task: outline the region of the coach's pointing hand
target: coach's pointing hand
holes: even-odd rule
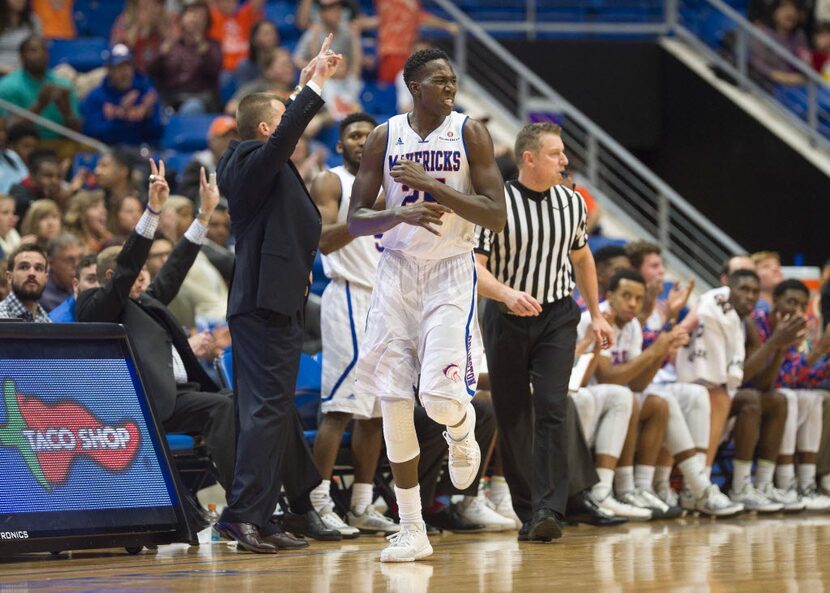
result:
[[[440,204],[428,202],[411,205],[403,206],[396,209],[396,217],[398,222],[422,227],[439,237],[441,233],[430,225],[442,226],[441,216],[445,213],[451,213],[452,210]]]
[[[316,62],[314,72],[312,79],[318,86],[322,87],[326,80],[333,76],[343,58],[342,54],[336,54],[329,49],[334,35],[329,34],[323,42],[320,52],[316,57]]]

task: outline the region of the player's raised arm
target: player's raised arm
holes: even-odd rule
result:
[[[448,207],[454,212],[465,219],[495,232],[500,232],[504,227],[506,220],[503,180],[496,164],[492,140],[485,126],[476,120],[468,119],[463,129],[463,135],[466,148],[474,194],[469,195],[462,193],[428,175],[421,164],[410,160],[400,159],[391,172],[392,177],[397,181],[417,190],[429,193],[440,203]]]
[[[401,223],[423,227],[437,235],[441,232],[435,228],[442,225],[440,218],[443,213],[452,212],[449,208],[440,204],[424,203],[391,209],[373,210],[381,187],[384,166],[383,159],[386,151],[387,131],[388,123],[375,128],[366,142],[359,170],[353,186],[348,218],[348,231],[355,236],[372,235],[382,233]]]

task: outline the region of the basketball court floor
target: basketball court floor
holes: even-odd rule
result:
[[[341,543],[313,542],[309,549],[269,557],[236,552],[232,545],[223,543],[194,547],[174,545],[130,557],[122,549],[23,556],[0,561],[0,588],[1,592],[74,593],[180,592],[195,593],[248,593],[276,591],[290,593],[420,593],[428,591],[443,593],[493,593],[551,591],[611,593],[619,591],[687,592],[692,593],[830,591],[830,515],[775,516],[769,518],[749,516],[727,521],[697,519],[637,524],[608,529],[583,526],[567,529],[563,539],[553,544],[518,544],[515,532],[506,534],[444,535],[433,538],[434,554],[429,560],[407,564],[380,564],[377,553],[385,542],[379,537],[365,537]]]

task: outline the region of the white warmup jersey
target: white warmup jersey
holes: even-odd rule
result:
[[[333,280],[339,280],[371,290],[381,253],[383,249],[380,244],[381,235],[358,237],[345,246],[327,255],[322,255],[322,261],[325,275]],[[355,176],[346,170],[344,166],[339,166],[329,170],[339,178],[341,185],[341,195],[337,218],[337,223],[345,223],[348,215],[351,194]]]
[[[338,412],[352,414],[359,418],[380,417],[380,409],[375,396],[355,393],[355,372],[360,346],[364,338],[365,321],[369,306],[375,275],[382,250],[377,237],[357,237],[344,247],[322,257],[325,274],[332,280],[323,292],[321,306],[321,326],[323,352],[321,393],[323,413]],[[336,223],[346,223],[355,176],[348,172],[343,165],[330,170],[340,179],[341,187],[340,203]]]
[[[389,172],[401,157],[421,163],[429,175],[461,193],[470,194],[472,190],[469,166],[463,136],[463,130],[468,117],[456,112],[451,112],[440,126],[423,139],[410,127],[407,114],[396,115],[388,120],[388,130],[383,179],[387,208],[395,208],[403,205],[434,201],[433,197],[423,192],[414,190],[394,180]],[[443,215],[440,238],[421,227],[401,224],[384,233],[381,243],[384,248],[422,259],[443,259],[471,252],[474,245],[475,225],[455,214]]]

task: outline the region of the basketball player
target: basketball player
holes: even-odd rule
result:
[[[677,327],[660,334],[649,347],[642,349],[642,331],[638,317],[641,312],[646,289],[645,280],[637,271],[627,269],[616,272],[610,279],[606,301],[600,305],[601,310],[612,317],[617,338],[608,355],[599,357],[596,373],[597,382],[627,385],[638,394],[640,431],[636,420],[632,420],[627,440],[616,469],[615,484],[618,498],[624,503],[651,510],[655,519],[676,517],[681,509],[657,497],[653,490],[655,466],[662,444],[678,459],[678,465],[684,476],[684,481],[693,498],[695,511],[714,516],[726,516],[740,512],[741,507],[731,502],[705,475],[703,459],[696,457],[694,443],[678,399],[665,389],[655,389],[652,380],[666,358],[672,356],[689,339],[684,329]],[[578,330],[580,336],[587,334],[590,317],[584,314]],[[635,443],[637,450],[637,465],[632,470],[631,463]]]
[[[415,52],[404,66],[404,79],[415,103],[412,112],[396,116],[374,130],[366,142],[349,209],[348,228],[353,235],[383,235],[381,243],[385,249],[378,267],[357,372],[356,392],[380,396],[385,444],[395,480],[401,527],[381,554],[381,562],[404,562],[425,558],[433,552],[424,527],[418,481],[419,450],[413,416],[416,392],[430,418],[447,427],[450,478],[457,488],[467,488],[478,475],[481,453],[474,437],[475,415],[470,399],[475,393],[482,347],[476,312],[476,276],[473,249],[475,224],[498,232],[504,227],[506,216],[501,176],[496,165],[491,138],[483,124],[453,111],[457,78],[444,51],[429,49]],[[386,195],[386,210],[376,211],[372,209],[382,184]]]
[[[312,185],[310,192],[321,213],[323,225],[320,246],[325,273],[332,280],[323,292],[321,305],[322,363],[322,415],[313,449],[314,461],[324,481],[311,492],[311,501],[326,526],[337,530],[345,537],[354,537],[361,533],[394,533],[399,529],[396,524],[376,511],[372,505],[373,480],[381,448],[382,430],[379,401],[372,395],[355,393],[354,374],[376,271],[382,249],[376,237],[354,237],[349,234],[346,224],[352,186],[359,167],[366,140],[377,124],[372,117],[364,113],[355,113],[346,117],[340,124],[340,137],[337,149],[343,156],[343,164],[317,176]],[[335,512],[330,493],[332,471],[344,430],[353,417],[356,421],[352,435],[352,448],[355,470],[348,524]]]

